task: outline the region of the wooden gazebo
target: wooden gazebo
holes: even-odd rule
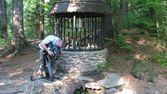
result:
[[[51,12],[51,15],[55,16],[55,34],[61,38],[64,42],[65,46],[64,45],[64,50],[72,51],[88,51],[99,50],[104,49],[104,25],[104,17],[106,17],[106,15],[110,15],[110,9],[109,5],[104,1],[106,0],[58,0],[53,9]]]

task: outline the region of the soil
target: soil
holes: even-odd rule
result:
[[[11,58],[10,55],[4,58],[1,58],[0,61],[0,76],[1,74],[0,79],[4,78],[3,79],[8,77],[13,78],[21,77],[26,76],[30,76],[30,75],[35,67],[38,63],[39,56],[38,53],[39,55],[38,51],[36,51],[30,48],[25,48],[24,51],[23,51],[19,53],[15,56]]]
[[[111,70],[119,73],[126,82],[126,85],[124,86],[122,91],[115,94],[167,94],[167,78],[161,73],[165,71],[158,66],[160,65],[155,64],[156,69],[158,69],[158,75],[154,82],[149,82],[144,79],[139,79],[135,77],[131,74],[131,70],[134,64],[139,61],[148,62],[149,62],[153,63],[150,61],[150,57],[155,54],[159,53],[163,51],[163,49],[157,46],[158,45],[154,42],[152,38],[145,35],[132,32],[126,32],[125,37],[126,35],[126,41],[134,47],[134,50],[130,52],[118,49],[119,48],[113,48],[112,45],[108,45],[109,57],[113,59],[112,60],[113,65]],[[38,51],[30,48],[26,48],[21,52],[15,56],[11,58],[10,56],[5,57],[0,59],[0,80],[8,78],[16,79],[20,77],[30,77],[31,74],[33,70],[38,63],[39,59],[39,55]]]

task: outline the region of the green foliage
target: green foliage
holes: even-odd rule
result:
[[[112,66],[112,62],[111,58],[107,58],[107,62],[103,64],[98,64],[97,67],[97,71],[100,72],[105,71],[111,68]]]
[[[163,24],[162,22],[158,29],[157,37],[155,38],[157,38],[157,42],[159,42],[162,46],[167,47],[167,18],[164,22],[163,20]]]
[[[87,90],[86,94],[98,94],[94,91],[96,90],[87,89]]]
[[[77,89],[74,93],[75,94],[97,94],[95,91],[95,90],[88,89],[84,90]]]
[[[106,37],[105,40],[107,42],[113,42],[113,39],[108,37]]]
[[[56,1],[57,0],[50,0],[50,2],[45,2],[43,5],[40,1],[36,0],[25,0],[24,3],[24,24],[25,34],[28,39],[37,38],[38,38],[39,30],[39,25],[40,21],[39,23],[40,11],[42,7],[44,10],[44,21],[45,19],[44,24],[45,24],[44,27],[45,31],[44,29],[45,34],[50,34],[50,32],[53,32],[54,22],[53,16],[52,18],[50,14],[52,8],[54,5]]]
[[[152,61],[157,63],[161,65],[162,68],[167,69],[167,53],[162,53],[164,54],[157,54],[153,56],[152,57],[151,59]]]
[[[157,42],[161,43],[162,46],[167,47],[167,19],[166,15],[167,11],[167,5],[165,0],[130,0],[129,3],[129,10],[128,14],[126,18],[126,22],[125,24],[126,28],[136,28],[138,32],[145,33],[143,32],[147,32],[150,34],[148,35],[154,36],[157,40]]]
[[[117,42],[118,48],[119,48],[126,51],[130,52],[134,50],[134,47],[126,42],[125,36],[121,35],[118,36],[118,41]],[[113,39],[111,38],[105,38],[105,41],[111,43],[109,42],[113,42]]]
[[[0,39],[0,45],[4,45],[5,43],[5,39]]]
[[[25,36],[26,34],[27,39],[31,39],[32,40],[37,38],[38,37],[32,29],[30,28],[26,29],[29,31],[24,32]],[[32,30],[28,30],[30,29]]]
[[[118,45],[120,49],[124,50],[130,52],[128,51],[133,51],[134,47],[133,49],[133,46],[127,43],[124,36],[123,35],[119,35],[118,38]]]
[[[122,30],[115,31],[119,24],[121,29],[123,25],[126,28],[136,28],[138,32],[144,33],[145,31],[152,35],[156,37],[157,39],[162,45],[167,47],[167,19],[166,15],[167,11],[167,7],[166,0],[127,0],[127,9],[125,9],[126,13],[122,15],[123,17],[122,23],[118,24],[121,21],[119,21],[121,13],[120,14],[121,8],[122,10],[121,4],[123,0],[106,0],[111,7],[112,17],[112,25],[114,33],[115,34],[121,31]],[[23,0],[24,2],[24,27],[25,35],[27,39],[38,38],[39,28],[39,19],[40,11],[41,7],[45,9],[44,14],[45,23],[44,28],[45,34],[49,34],[53,33],[54,29],[54,19],[51,15],[50,17],[50,12],[52,9],[54,5],[57,0],[49,0],[49,2],[45,2],[43,5],[39,0]],[[12,0],[7,0],[7,6],[8,26],[8,33],[10,38],[12,38],[13,34],[12,29],[13,31],[12,24],[12,16],[11,12],[12,8]],[[118,38],[119,45],[121,49],[125,49],[128,51],[133,49],[133,47],[126,43],[122,38]],[[1,32],[0,33],[2,36]]]
[[[145,18],[141,17],[140,18],[138,14],[131,12],[129,12],[127,18],[126,26],[129,28],[137,28],[144,29],[144,30],[148,27],[149,23],[149,21]]]
[[[7,40],[0,38],[0,45],[3,46],[7,46],[10,42],[10,40]]]
[[[128,1],[127,5],[127,9],[124,8],[124,10],[124,11],[128,12],[122,16],[124,16],[124,18],[122,21],[122,24],[118,24],[121,25],[121,28],[134,28],[139,32],[143,33],[147,32],[148,34],[157,38],[158,42],[160,42],[163,46],[167,47],[167,19],[166,15],[167,11],[167,5],[166,0],[126,0]],[[112,20],[113,31],[116,37],[117,37],[117,33],[119,37],[119,34],[120,30],[116,31],[118,26],[117,27],[117,22],[119,22],[119,19],[118,19],[121,15],[120,11],[123,9],[122,7],[121,9],[121,4],[123,0],[106,0],[111,6],[111,12],[113,13]],[[115,37],[114,40],[116,39]],[[122,47],[125,48],[127,47]]]
[[[164,10],[165,8],[162,0],[131,0],[130,3],[129,10],[130,10],[127,16],[126,23],[126,27],[139,28],[140,30],[138,31],[147,31],[152,35],[156,36],[157,35],[158,27],[158,23],[163,20],[165,15],[166,15],[166,11]]]
[[[76,94],[80,94],[80,90],[77,90],[73,93]]]
[[[38,28],[39,30],[39,21],[40,7],[40,2],[35,0],[27,0],[25,1],[24,2],[24,25],[25,29],[24,27],[25,33],[25,35],[26,37],[31,39],[33,34],[34,36],[35,34],[35,32],[39,32]],[[36,30],[38,31],[33,31]]]

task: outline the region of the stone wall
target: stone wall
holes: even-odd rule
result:
[[[106,63],[106,59],[107,53],[108,52],[107,49],[102,49],[104,50],[96,51],[84,51],[80,52],[74,51],[63,51],[63,55],[61,59],[62,64],[61,64],[63,67],[63,69],[70,73],[77,72],[79,73],[91,71],[95,70],[97,65],[99,64]]]

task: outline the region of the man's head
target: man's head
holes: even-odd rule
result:
[[[63,43],[61,39],[58,39],[56,42],[56,46],[60,48],[61,48]]]

